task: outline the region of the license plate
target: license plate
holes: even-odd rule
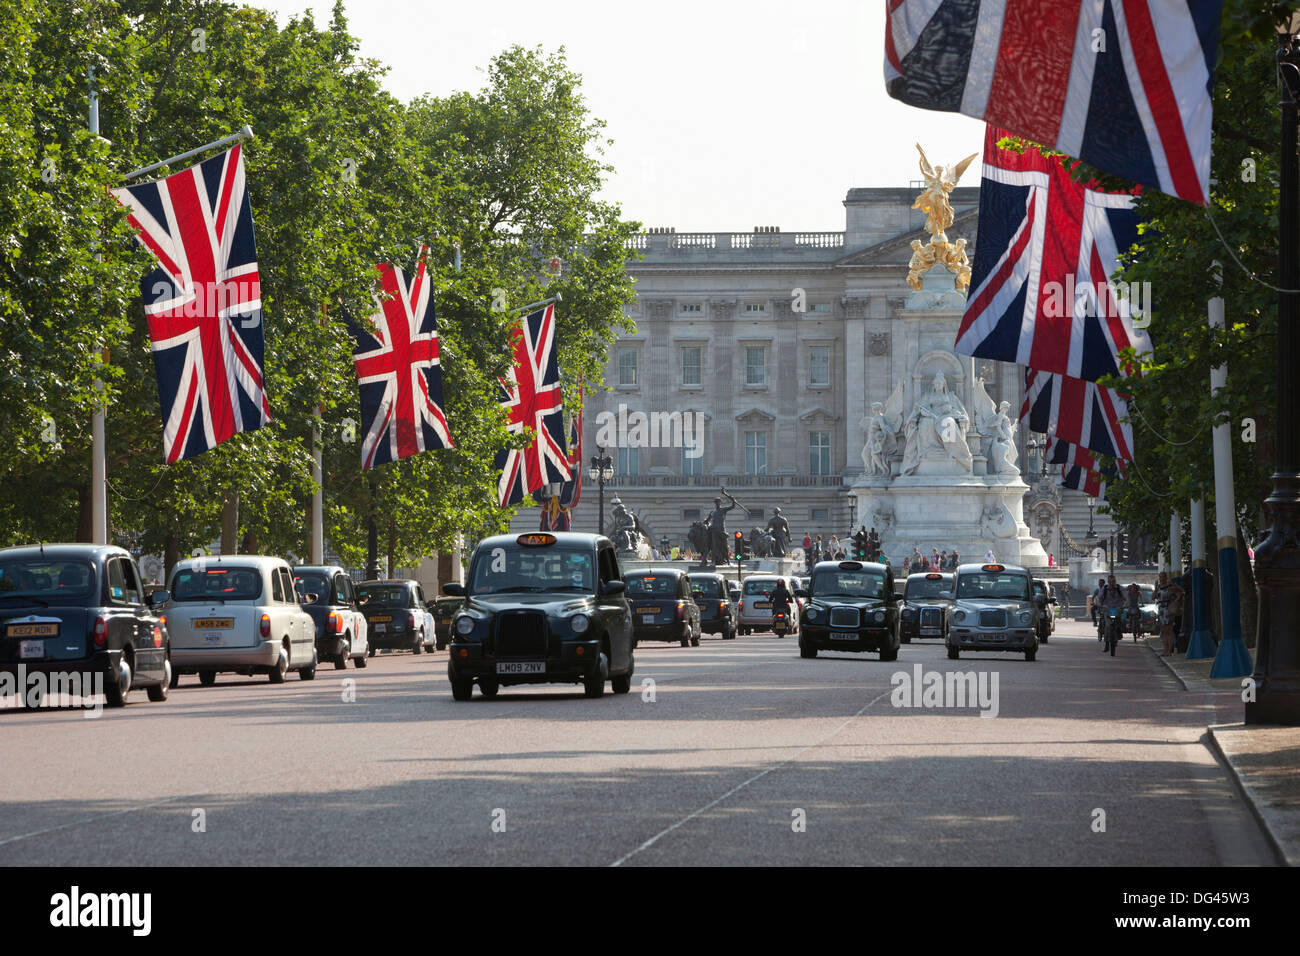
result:
[[[7,628],[7,637],[57,637],[59,630],[59,623],[39,623],[9,624]]]
[[[756,602],[754,605],[755,608],[764,609],[770,609],[771,605],[770,602]]]
[[[928,628],[920,628],[920,634],[925,635],[940,635],[942,629],[930,627]]]
[[[832,640],[857,640],[859,635],[852,633],[835,633],[833,632],[829,635]]]
[[[371,622],[378,623],[385,623],[390,622],[394,619],[390,616],[372,616],[370,619]]]
[[[376,623],[372,621],[376,633],[385,633],[388,626],[384,623]]]
[[[642,614],[642,621],[643,625],[653,625],[655,620],[655,614]]]
[[[199,630],[222,629],[229,629],[233,627],[234,622],[234,618],[209,618],[205,619],[195,619],[193,622],[194,629]]]
[[[44,640],[24,640],[20,642],[19,651],[20,659],[38,659],[45,657],[45,644]]]
[[[642,614],[650,614],[652,615],[658,613],[661,609],[657,606],[638,606],[635,612]]]
[[[977,639],[986,642],[1005,642],[1007,639],[1006,635],[979,635]]]
[[[545,674],[547,664],[543,661],[535,662],[497,662],[496,667],[496,674]]]
[[[219,633],[213,632],[204,634],[205,644],[212,645],[220,645],[223,639],[223,635]]]

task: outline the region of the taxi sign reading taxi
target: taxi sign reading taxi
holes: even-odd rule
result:
[[[941,580],[943,576],[941,573],[932,572],[926,574],[926,580]]]
[[[998,564],[984,564],[980,570],[992,572],[1000,572],[1005,570],[1005,566]]]
[[[547,546],[555,544],[557,539],[553,534],[545,533],[526,533],[518,536],[516,542],[518,545],[531,547],[542,546]]]

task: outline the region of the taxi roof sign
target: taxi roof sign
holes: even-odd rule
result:
[[[941,580],[943,576],[941,573],[931,572],[926,574],[926,580]]]
[[[547,546],[555,544],[557,539],[553,534],[547,533],[539,532],[537,533],[527,533],[519,535],[516,540],[517,544],[524,546]]]
[[[981,570],[993,572],[1000,572],[1005,570],[1005,566],[1001,564],[986,564],[982,566]]]
[[[863,566],[861,562],[855,561],[841,561],[838,565],[839,569],[844,570],[860,570]]]

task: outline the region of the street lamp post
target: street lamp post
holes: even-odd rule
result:
[[[606,483],[612,481],[614,474],[613,459],[604,451],[603,447],[597,447],[597,454],[591,457],[588,475],[589,479],[598,485],[598,531],[599,535],[604,535],[604,490]]]
[[[1300,260],[1296,234],[1300,233],[1300,162],[1297,157],[1297,132],[1300,127],[1300,14],[1292,14],[1279,29],[1278,68],[1282,95],[1279,194],[1277,369],[1275,464],[1272,493],[1264,503],[1272,523],[1266,538],[1255,550],[1255,573],[1260,595],[1254,680],[1256,700],[1245,702],[1245,723],[1300,725],[1300,481],[1300,417],[1295,414],[1300,391],[1297,387],[1297,364],[1300,360]]]

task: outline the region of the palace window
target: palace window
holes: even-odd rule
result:
[[[746,473],[752,475],[766,475],[767,462],[766,453],[767,449],[765,432],[757,431],[745,432],[744,442],[745,446],[745,461]]]
[[[702,364],[702,348],[697,346],[682,347],[680,351],[682,384],[692,386],[702,384],[701,368]]]
[[[685,313],[691,313],[695,314],[702,313],[702,305],[698,303],[682,303],[680,306],[680,312]]]
[[[702,465],[703,455],[699,453],[698,449],[694,449],[695,457],[691,457],[692,449],[683,447],[681,461],[681,475],[698,475],[702,474]]]
[[[766,313],[766,303],[746,303],[744,309],[745,313]]]
[[[809,386],[814,387],[826,387],[830,385],[830,346],[812,346],[809,350]]]
[[[745,385],[750,386],[766,386],[766,348],[762,346],[746,346],[745,351]]]
[[[622,386],[635,386],[637,382],[637,350],[633,348],[623,348],[618,350],[618,384]]]
[[[619,447],[617,451],[617,473],[621,475],[639,475],[639,448],[625,448]]]
[[[831,432],[827,431],[810,431],[809,439],[810,475],[827,475],[831,474],[830,455]]]

